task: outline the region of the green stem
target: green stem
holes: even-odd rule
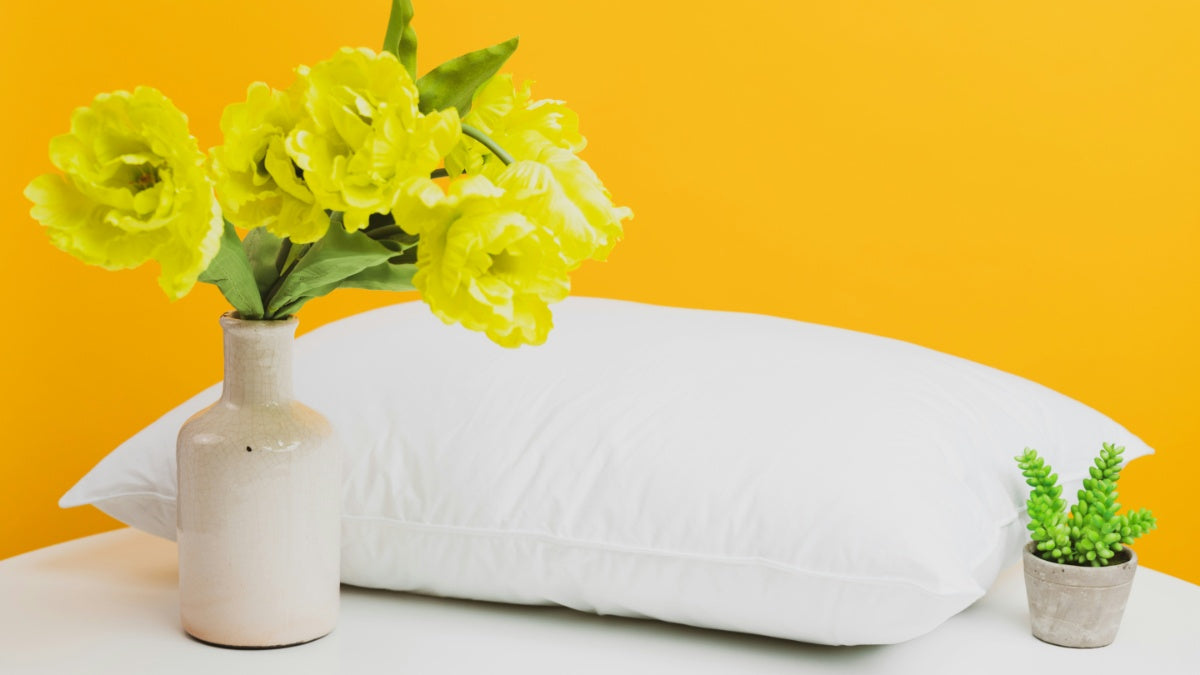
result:
[[[269,289],[263,301],[265,319],[274,319],[279,317],[271,315],[267,308],[282,286],[288,275],[295,269],[299,262],[302,255],[298,255],[291,263],[284,272],[281,273]],[[285,242],[289,241],[285,238]]]
[[[377,241],[383,239],[393,236],[405,233],[399,225],[388,225],[386,226],[380,227],[367,231],[367,236]]]
[[[285,266],[292,249],[292,243],[290,238],[284,237],[274,263],[278,275],[282,275]]]
[[[275,263],[279,265],[287,265],[287,269],[283,269],[275,279],[275,283],[271,283],[271,287],[266,290],[266,296],[263,300],[263,318],[279,318],[273,315],[265,308],[271,306],[271,301],[283,286],[283,282],[287,281],[288,277],[300,262],[301,258],[312,248],[312,244],[302,244],[294,249],[296,254],[291,263],[287,263],[288,256],[284,254],[283,250],[293,251],[292,240],[284,238],[283,244],[280,248],[280,255],[275,257]]]
[[[444,168],[438,168],[431,173],[430,178],[435,179],[448,177],[449,175],[448,171]]]
[[[382,228],[389,227],[395,224],[392,214],[384,214],[384,218],[374,224],[370,224],[361,231],[365,233],[370,234]]]
[[[511,156],[492,139],[485,134],[480,130],[468,124],[461,124],[463,134],[477,141],[483,145],[497,157],[506,165],[512,164],[514,160]]]

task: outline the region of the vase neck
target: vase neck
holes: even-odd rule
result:
[[[297,323],[296,319],[274,321],[266,320],[243,320],[226,313],[220,320],[224,335],[224,380],[222,401],[234,405],[270,405],[283,403],[292,400],[292,350]]]

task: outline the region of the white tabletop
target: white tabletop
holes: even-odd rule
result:
[[[343,587],[342,619],[334,634],[310,644],[279,650],[247,651],[209,647],[188,638],[179,627],[175,544],[126,529],[61,544],[0,562],[0,671],[3,675],[92,673],[237,674],[377,673],[623,673],[898,673],[992,673],[1037,672],[1094,673],[1141,672],[1159,674],[1200,672],[1200,587],[1145,568],[1139,569],[1120,634],[1112,646],[1095,650],[1071,650],[1043,644],[1030,635],[1020,567],[1004,572],[987,597],[925,637],[901,645],[869,647],[828,647],[637,620],[587,615],[560,608],[511,606]]]

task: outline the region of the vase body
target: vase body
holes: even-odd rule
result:
[[[339,606],[341,452],[329,423],[318,413],[292,399],[292,347],[297,321],[244,321],[227,314],[223,316],[225,378],[221,400],[189,419],[181,429],[177,444],[178,478],[177,524],[181,621],[187,634],[215,645],[249,648],[279,647],[307,642],[328,634],[336,624]]]
[[[1063,565],[1044,560],[1034,554],[1032,542],[1026,546],[1024,553],[1025,580],[1033,635],[1042,641],[1065,647],[1090,648],[1107,646],[1113,642],[1118,631],[1137,567],[1137,558],[1132,549],[1125,547],[1129,555],[1121,562],[1104,567]]]

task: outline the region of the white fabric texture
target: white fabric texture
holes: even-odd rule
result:
[[[419,302],[396,305],[343,319],[297,339],[295,359],[296,398],[327,415],[346,447],[342,576],[348,584],[514,603],[546,604],[829,644],[896,643],[926,633],[982,596],[1003,566],[1017,559],[1026,534],[1022,520],[1026,487],[1012,458],[1028,446],[1037,448],[1064,478],[1065,494],[1072,497],[1103,441],[1125,444],[1127,461],[1153,451],[1123,427],[1085,405],[1024,379],[912,344],[831,327],[755,315],[672,308],[573,297],[556,306],[556,328],[545,346],[506,351],[459,327],[443,325]],[[171,539],[175,531],[175,437],[184,420],[219,397],[219,383],[182,404],[114,450],[60,500],[63,507],[91,504],[129,525]]]

